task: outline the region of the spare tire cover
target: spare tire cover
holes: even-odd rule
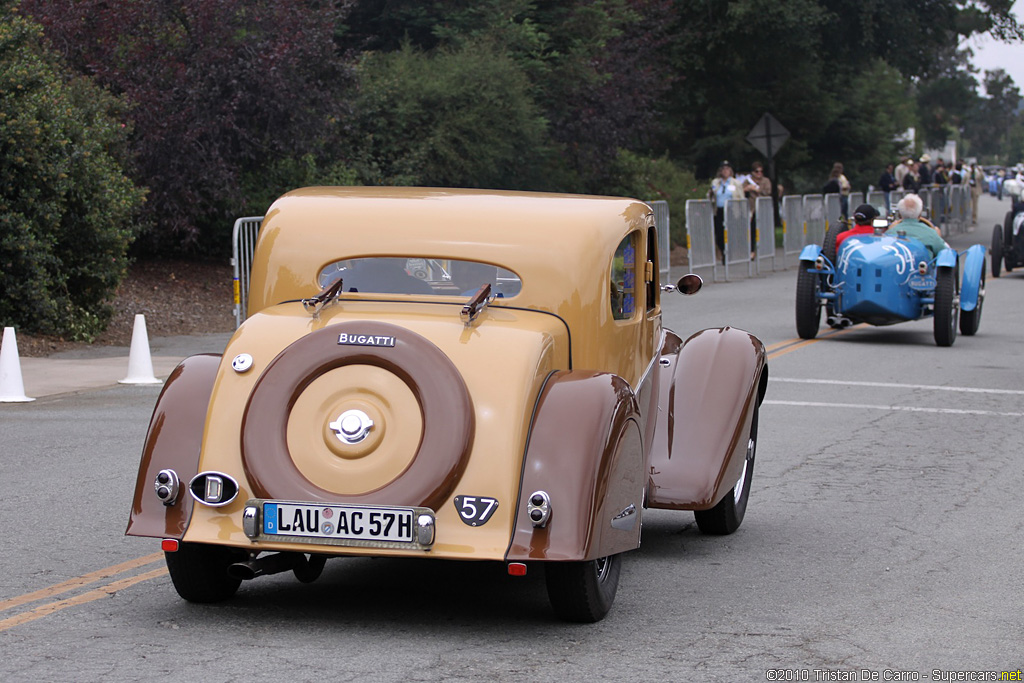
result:
[[[436,510],[447,500],[465,469],[474,433],[473,407],[465,384],[453,362],[434,343],[407,329],[383,322],[345,322],[312,332],[289,345],[273,359],[254,386],[242,418],[241,451],[243,466],[254,496],[267,499],[364,504],[424,506]],[[305,388],[325,373],[349,365],[372,365],[394,375],[410,389],[421,411],[422,437],[409,465],[391,481],[371,491],[342,495],[311,482],[296,465],[288,448],[287,429],[292,410]],[[394,346],[351,345],[338,343],[344,333],[345,339],[388,338]]]

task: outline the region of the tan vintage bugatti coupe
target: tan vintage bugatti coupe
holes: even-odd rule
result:
[[[312,582],[330,557],[359,556],[485,560],[506,563],[512,575],[542,565],[554,611],[567,620],[595,622],[606,615],[616,594],[622,554],[639,546],[645,508],[693,510],[701,532],[731,534],[744,517],[753,471],[759,407],[769,379],[764,346],[747,332],[727,327],[702,330],[685,340],[663,327],[660,296],[676,287],[659,283],[656,227],[648,204],[624,198],[471,190],[348,187],[303,189],[286,194],[272,205],[261,226],[253,260],[248,315],[221,355],[190,356],[171,373],[157,402],[144,447],[127,534],[160,538],[174,587],[186,601],[213,602],[232,597],[243,580],[284,570]],[[689,274],[677,286],[686,294],[700,289],[700,278]]]

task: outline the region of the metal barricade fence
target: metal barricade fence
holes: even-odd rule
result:
[[[658,232],[658,243],[660,280],[663,284],[671,283],[670,274],[671,267],[670,262],[671,243],[670,230],[670,212],[668,202],[664,200],[647,201],[654,214],[656,228]]]
[[[715,276],[714,269],[716,263],[716,251],[714,239],[714,216],[715,210],[714,203],[710,200],[687,200],[685,204],[686,238],[690,272],[695,272],[697,268],[711,267]]]
[[[828,228],[839,222],[841,215],[841,198],[839,194],[832,193],[824,195],[824,211],[825,223],[824,232],[827,232]]]
[[[240,218],[235,221],[232,234],[232,257],[234,301],[234,312],[236,320],[236,327],[240,325],[247,315],[247,305],[253,254],[257,235],[264,217],[260,216]]]
[[[750,232],[750,213],[748,199],[731,199],[726,202],[724,217],[726,257],[725,262],[725,279],[729,280],[729,265],[747,264],[747,276],[753,275],[753,263],[751,257]]]
[[[959,234],[965,230],[965,224],[966,208],[965,204],[969,204],[969,199],[965,203],[965,186],[957,185],[951,185],[949,188],[949,218],[950,232],[954,234]]]
[[[758,273],[763,260],[771,259],[773,272],[776,266],[775,230],[774,209],[773,198],[769,197],[758,197],[755,202],[755,210],[754,219],[755,223],[756,251],[757,258],[756,263]]]
[[[804,239],[804,244],[822,244],[827,228],[824,200],[823,195],[804,195],[803,200],[803,217],[805,226]]]
[[[803,197],[798,195],[782,196],[781,207],[781,215],[783,226],[783,265],[786,266],[786,257],[799,255],[805,243],[805,226],[803,216]]]
[[[866,193],[865,199],[865,203],[870,205],[876,208],[881,216],[887,215],[890,209],[891,203],[891,196],[887,198],[887,193],[879,190],[873,190]]]

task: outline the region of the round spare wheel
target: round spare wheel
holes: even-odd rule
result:
[[[437,510],[451,494],[466,466],[474,432],[473,407],[466,387],[455,365],[437,346],[415,332],[384,322],[348,322],[324,327],[293,342],[274,358],[255,384],[243,416],[241,442],[242,463],[254,496],[265,499],[362,504],[422,506]]]

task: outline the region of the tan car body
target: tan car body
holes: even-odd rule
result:
[[[686,342],[663,328],[652,210],[632,199],[530,193],[410,188],[310,188],[288,193],[272,205],[260,230],[252,268],[248,315],[221,356],[192,356],[175,369],[159,398],[145,443],[127,534],[238,548],[253,554],[272,551],[508,561],[580,561],[613,555],[638,547],[643,507],[707,510],[729,493],[743,470],[747,439],[768,379],[764,348],[755,337],[733,328],[705,330]],[[470,323],[460,316],[468,297],[344,292],[313,312],[301,302],[322,290],[317,278],[325,266],[346,258],[412,256],[442,260],[467,259],[499,266],[519,275],[522,290],[513,297],[493,299]],[[243,510],[253,500],[421,506],[435,515],[435,537],[428,547],[379,544],[338,545],[249,538],[243,527]],[[238,495],[226,505],[198,504],[186,491],[168,505],[154,494],[155,479],[162,470],[174,470],[184,488],[199,471],[225,473],[238,483]],[[613,254],[630,234],[637,248],[636,311],[626,319],[615,319],[608,296]],[[330,424],[340,411],[355,405],[375,419],[369,438],[355,447],[339,446]],[[498,507],[484,525],[471,526],[462,519],[454,498],[466,495],[496,499]],[[392,336],[396,345],[385,348],[340,346],[338,334]],[[550,521],[537,527],[526,512],[534,491],[550,495]],[[231,366],[240,353],[252,356],[252,366],[240,372]]]

